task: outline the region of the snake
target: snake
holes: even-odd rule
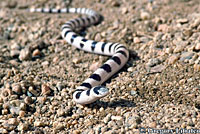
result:
[[[127,62],[129,58],[129,52],[127,48],[122,44],[121,43],[105,42],[100,42],[93,40],[87,39],[77,33],[76,34],[76,30],[82,28],[86,28],[90,26],[98,24],[101,20],[101,15],[95,11],[91,9],[87,8],[63,8],[59,9],[53,8],[30,8],[29,10],[30,12],[53,13],[73,13],[82,14],[82,17],[77,17],[79,18],[72,19],[63,24],[61,28],[61,35],[64,40],[68,43],[77,48],[84,51],[88,52],[102,55],[111,56],[108,60],[93,73],[76,88],[73,93],[73,100],[78,104],[84,105],[93,103],[94,102],[104,97],[109,94],[109,89],[104,86],[102,86],[102,84],[121,69]]]

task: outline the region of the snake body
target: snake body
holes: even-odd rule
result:
[[[108,60],[100,67],[75,90],[73,94],[73,99],[76,103],[84,105],[84,104],[88,104],[92,103],[101,98],[105,96],[109,93],[109,90],[105,87],[100,85],[103,83],[115,73],[121,69],[126,63],[127,62],[129,57],[129,53],[126,47],[123,45],[119,43],[103,42],[98,42],[93,40],[85,39],[84,37],[80,36],[74,32],[77,28],[89,27],[90,26],[96,24],[101,21],[100,20],[100,15],[96,12],[93,10],[86,8],[67,8],[61,9],[39,8],[33,8],[29,10],[32,12],[54,13],[75,13],[84,14],[87,16],[73,19],[70,20],[63,24],[61,34],[64,40],[65,40],[70,44],[82,50],[89,52],[105,55],[112,56],[109,60]]]

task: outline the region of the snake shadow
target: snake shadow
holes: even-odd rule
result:
[[[102,107],[105,109],[109,108],[124,107],[136,107],[136,103],[133,103],[135,102],[129,100],[123,99],[120,98],[119,100],[115,100],[108,102],[103,101],[99,100],[91,104],[85,105],[87,107],[93,109],[100,109]]]

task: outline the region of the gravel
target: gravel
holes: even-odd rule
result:
[[[199,0],[179,0],[175,1],[167,0],[158,1],[160,0],[120,1],[105,0],[89,1],[73,1],[69,7],[85,7],[94,9],[99,12],[104,16],[104,20],[98,25],[92,26],[81,33],[87,38],[102,41],[118,42],[124,44],[130,51],[130,59],[123,69],[110,80],[106,84],[110,91],[108,96],[93,104],[86,106],[77,105],[72,100],[72,94],[78,85],[89,76],[108,59],[108,57],[84,52],[77,49],[68,44],[61,38],[60,31],[61,25],[69,19],[77,17],[79,15],[67,14],[55,14],[29,13],[25,9],[33,7],[67,7],[68,1],[45,1],[41,0],[31,1],[27,1],[23,0],[19,1],[14,0],[12,1],[0,1],[0,102],[0,133],[49,133],[98,134],[103,133],[107,134],[126,133],[131,134],[139,132],[139,128],[170,129],[197,129],[200,125],[200,21],[200,13]]]

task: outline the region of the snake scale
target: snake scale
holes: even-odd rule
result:
[[[101,98],[107,95],[108,95],[109,91],[106,87],[100,85],[103,83],[115,73],[121,69],[126,63],[128,60],[129,56],[129,52],[127,48],[122,44],[118,43],[107,42],[99,42],[92,40],[86,39],[83,37],[75,33],[75,30],[78,29],[91,26],[100,22],[100,13],[99,15],[96,11],[86,8],[65,8],[61,9],[41,8],[33,8],[29,10],[31,11],[30,12],[53,13],[75,13],[87,15],[85,17],[81,17],[73,19],[70,20],[63,24],[61,30],[61,34],[64,40],[68,42],[70,44],[78,48],[79,49],[89,52],[98,54],[111,56],[112,57],[108,60],[100,67],[75,90],[73,94],[73,100],[77,103],[83,105],[92,103]]]

